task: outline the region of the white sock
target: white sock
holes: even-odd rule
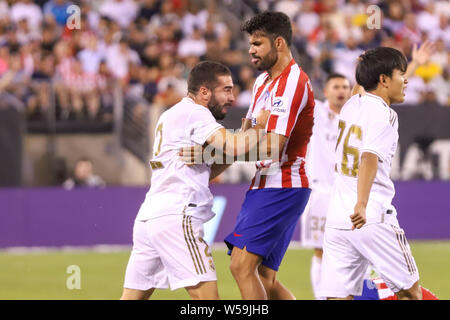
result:
[[[322,297],[318,297],[317,292],[319,288],[320,281],[321,275],[321,271],[322,259],[314,255],[312,258],[310,274],[311,282],[314,295],[316,300],[322,300]]]

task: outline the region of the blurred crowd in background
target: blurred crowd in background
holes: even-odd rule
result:
[[[95,0],[91,1],[43,0],[2,0],[0,7],[0,103],[24,108],[29,119],[44,118],[54,102],[58,120],[80,119],[110,121],[112,116],[113,85],[119,85],[125,95],[143,98],[148,104],[169,107],[186,94],[186,80],[191,67],[203,59],[220,60],[231,68],[235,83],[236,107],[249,107],[252,87],[257,72],[249,63],[246,38],[242,32],[235,32],[221,9],[233,5],[234,0]],[[450,2],[426,0],[321,0],[317,1],[309,0],[245,0],[241,5],[255,12],[266,10],[284,11],[292,18],[294,32],[293,49],[302,67],[310,76],[316,97],[321,98],[324,79],[331,71],[345,74],[353,83],[356,59],[364,50],[381,45],[395,47],[401,50],[410,58],[412,45],[429,39],[436,43],[436,51],[427,64],[418,68],[414,77],[410,78],[406,99],[408,104],[433,103],[449,107]],[[375,3],[382,11],[381,29],[368,29],[366,22],[368,17],[367,6]],[[79,9],[79,29],[70,29],[67,22],[73,12],[70,6],[76,4]],[[237,16],[244,13],[234,12]]]

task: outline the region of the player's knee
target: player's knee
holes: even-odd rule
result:
[[[272,271],[268,271],[267,268],[260,266],[260,267],[258,270],[259,276],[265,288],[268,289],[274,288],[276,285],[277,280],[276,277],[276,272]]]
[[[234,278],[238,278],[241,274],[243,270],[242,264],[236,261],[233,260],[232,259],[229,267],[232,274]]]
[[[255,273],[255,270],[254,270],[250,267],[241,261],[232,259],[230,265],[230,270],[232,274],[236,280],[243,279],[244,279],[250,276]]]

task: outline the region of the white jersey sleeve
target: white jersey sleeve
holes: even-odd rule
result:
[[[214,132],[223,127],[223,126],[216,122],[216,120],[212,115],[210,111],[205,108],[195,108],[191,113],[187,121],[191,139],[194,142],[198,144],[203,145],[206,141]]]

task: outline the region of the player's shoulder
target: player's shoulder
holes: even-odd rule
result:
[[[254,83],[254,87],[257,88],[263,84],[264,84],[268,76],[268,74],[265,70],[265,72],[263,72],[257,76]]]
[[[314,110],[314,114],[316,117],[319,116],[324,116],[328,114],[329,107],[327,101],[322,101],[315,99],[314,100],[314,105],[315,103]]]
[[[308,75],[297,63],[293,63],[290,67],[288,71],[289,79],[291,81],[297,81],[303,83],[310,83],[310,80]]]
[[[343,106],[340,113],[341,117],[346,114],[348,113],[352,114],[356,112],[357,112],[357,110],[361,108],[361,95],[357,94],[355,94],[348,99]]]
[[[366,114],[373,120],[377,119],[380,120],[388,120],[394,116],[395,112],[392,108],[390,108],[384,100],[380,97],[372,94],[366,93],[361,98],[362,105],[364,109],[365,114]]]
[[[195,121],[196,117],[197,118],[213,117],[209,109],[203,106],[196,103],[191,99],[187,97],[184,97],[176,104],[164,113],[166,113],[171,116],[178,117],[176,118],[182,117],[189,122]]]

